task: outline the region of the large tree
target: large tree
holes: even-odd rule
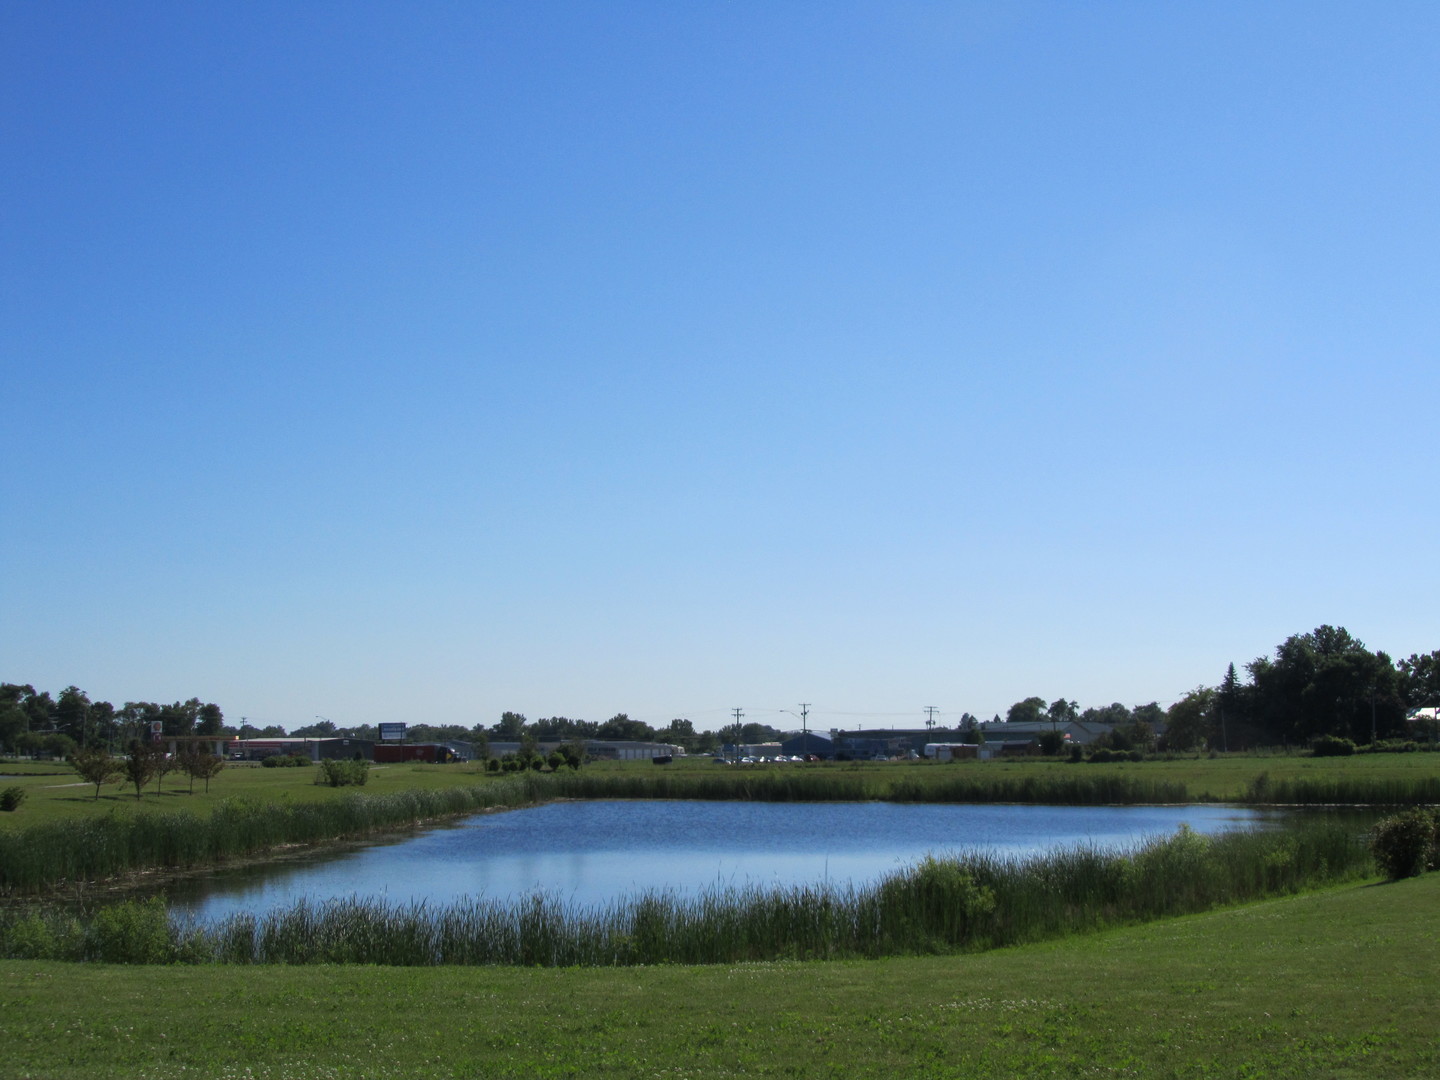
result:
[[[504,711],[499,722],[492,727],[491,731],[495,738],[502,741],[518,741],[526,726],[526,719],[524,714],[508,711]]]
[[[597,733],[597,738],[606,740],[647,742],[655,740],[656,734],[653,728],[641,721],[633,720],[624,713],[620,713],[601,724]]]
[[[1325,625],[1307,634],[1292,635],[1277,648],[1275,658],[1259,658],[1248,666],[1252,681],[1250,692],[1255,720],[1271,742],[1303,743],[1322,735],[1337,735],[1368,743],[1373,733],[1381,738],[1402,732],[1405,708],[1399,673],[1385,652],[1371,652],[1344,628]]]
[[[1216,693],[1212,688],[1198,687],[1171,705],[1167,715],[1167,728],[1163,743],[1166,749],[1181,752],[1204,748],[1211,734]]]
[[[1409,708],[1440,707],[1440,649],[1427,654],[1413,654],[1406,659],[1400,660],[1398,666],[1401,676],[1401,688],[1405,703]]]
[[[1032,696],[1013,704],[1007,711],[1006,721],[1010,723],[1026,723],[1039,721],[1043,718],[1048,706],[1042,697]]]
[[[1048,705],[1047,716],[1053,726],[1063,725],[1078,719],[1079,713],[1077,701],[1062,698]]]

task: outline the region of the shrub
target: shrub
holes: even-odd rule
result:
[[[0,811],[16,811],[26,798],[26,790],[19,786],[11,786],[0,791]]]
[[[1063,749],[1066,741],[1064,734],[1058,731],[1053,730],[1040,733],[1038,740],[1042,754],[1049,756],[1059,755]]]
[[[364,786],[368,780],[369,763],[365,760],[341,759],[322,759],[319,763],[320,767],[313,782],[317,785],[327,785],[332,787],[351,786]]]
[[[129,901],[99,909],[87,928],[86,941],[87,958],[109,963],[145,964],[170,962],[174,957],[171,925],[164,902],[157,896],[144,901]]]
[[[1069,746],[1069,761],[1072,763],[1081,763],[1084,759],[1084,748],[1080,743],[1075,743]]]
[[[1370,846],[1378,867],[1390,881],[1418,875],[1429,869],[1435,869],[1440,861],[1440,822],[1433,811],[1417,808],[1384,819],[1375,825],[1371,833]]]
[[[1331,735],[1325,735],[1316,739],[1312,745],[1312,754],[1317,757],[1340,756],[1349,756],[1355,754],[1356,746],[1352,740],[1343,737]]]

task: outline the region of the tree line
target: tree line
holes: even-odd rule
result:
[[[54,697],[47,691],[36,691],[32,685],[0,682],[0,746],[13,753],[44,752],[66,757],[79,748],[99,747],[111,750],[124,749],[133,739],[146,737],[158,721],[165,736],[218,735],[234,734],[225,724],[222,709],[214,703],[202,703],[197,697],[167,705],[151,702],[127,702],[118,708],[108,701],[92,702],[87,693],[72,684]]]
[[[1412,710],[1440,706],[1440,651],[1414,655],[1396,662],[1384,651],[1372,651],[1344,628],[1325,625],[1309,632],[1291,635],[1270,654],[1245,663],[1243,680],[1232,661],[1218,684],[1197,686],[1165,710],[1156,702],[1131,708],[1119,703],[1079,711],[1077,703],[1063,698],[1047,704],[1043,697],[1029,697],[1009,707],[1006,721],[1048,721],[1057,727],[1075,721],[1105,725],[1110,731],[1096,744],[1116,749],[1239,750],[1260,746],[1305,746],[1325,737],[1363,744],[1400,739],[1436,739],[1440,732],[1430,718],[1406,722]],[[972,729],[979,723],[967,715]]]
[[[1141,748],[1238,750],[1256,746],[1306,745],[1323,736],[1363,743],[1409,737],[1440,738],[1433,720],[1406,723],[1412,709],[1440,706],[1440,650],[1395,661],[1385,652],[1371,650],[1342,627],[1325,626],[1286,638],[1273,653],[1245,663],[1243,680],[1232,662],[1217,685],[1199,685],[1166,709],[1154,702],[1132,708],[1118,703],[1081,710],[1075,700],[1028,697],[1009,707],[1006,721],[1048,721],[1056,729],[1074,720],[1108,727],[1105,744],[1117,749]],[[224,738],[323,737],[379,738],[376,725],[340,726],[326,719],[288,731],[280,725],[227,724],[220,706],[193,698],[167,705],[151,702],[93,702],[83,690],[71,685],[54,697],[27,684],[0,683],[0,746],[12,753],[47,752],[62,756],[93,745],[119,751],[160,723],[164,736],[211,735]],[[507,710],[495,724],[409,724],[407,734],[413,741],[469,741],[486,751],[491,741],[575,742],[589,739],[669,743],[691,754],[718,750],[722,734],[696,730],[689,719],[677,718],[658,728],[620,713],[602,722],[556,716],[530,721],[523,714]],[[752,744],[779,741],[782,731],[753,721],[740,728],[739,742]],[[978,733],[982,722],[966,711],[956,728],[962,735]],[[733,740],[736,729],[729,727],[722,737]]]

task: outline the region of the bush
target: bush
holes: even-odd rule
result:
[[[1084,759],[1084,747],[1078,743],[1072,743],[1069,748],[1069,761],[1072,763],[1081,763]]]
[[[16,785],[0,790],[0,811],[16,811],[25,799],[27,794],[24,788]]]
[[[1042,754],[1046,756],[1057,756],[1062,752],[1066,741],[1064,734],[1058,731],[1053,730],[1040,733],[1038,737],[1039,746]]]
[[[298,753],[272,755],[261,760],[261,766],[270,768],[283,767],[306,767],[313,764],[312,758]]]
[[[1318,757],[1341,756],[1349,756],[1354,754],[1356,750],[1356,744],[1350,739],[1332,735],[1325,735],[1316,739],[1312,745],[1312,755]]]
[[[368,780],[369,764],[366,760],[342,759],[322,759],[319,763],[320,768],[313,782],[317,785],[327,785],[332,787],[351,786],[364,786]]]
[[[86,930],[86,957],[106,963],[127,963],[132,964],[167,963],[175,958],[169,917],[163,899],[154,897],[144,901],[128,901],[99,909]]]
[[[1418,875],[1429,869],[1436,869],[1440,858],[1440,821],[1433,811],[1417,808],[1384,819],[1375,825],[1371,833],[1370,846],[1378,867],[1390,881]]]

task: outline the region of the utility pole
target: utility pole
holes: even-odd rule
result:
[[[938,709],[934,705],[924,707],[927,717],[926,723],[927,729],[933,729],[935,722],[934,717]]]
[[[735,753],[736,763],[739,763],[741,756],[741,749],[740,747],[742,730],[741,720],[743,716],[743,712],[741,708],[737,707],[732,710],[735,720]]]

